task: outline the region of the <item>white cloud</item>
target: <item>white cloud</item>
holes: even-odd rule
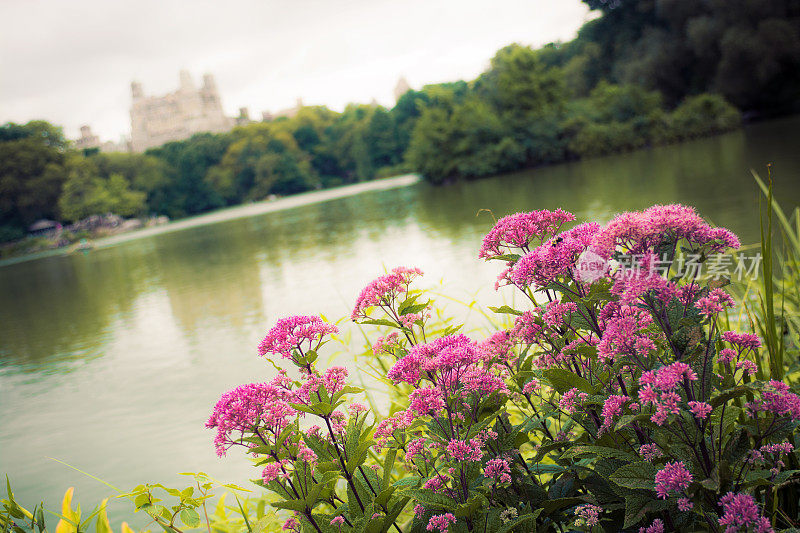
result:
[[[239,107],[248,106],[253,116],[292,105],[298,96],[312,104],[324,104],[339,110],[348,102],[367,102],[374,98],[385,105],[392,105],[392,91],[399,76],[404,74],[413,86],[458,79],[472,79],[483,70],[496,50],[511,42],[539,45],[556,40],[570,40],[589,13],[580,0],[493,0],[407,0],[402,2],[383,0],[296,0],[292,1],[234,0],[149,0],[125,1],[93,0],[5,0],[0,6],[0,122],[43,118],[64,126],[68,136],[75,136],[80,125],[88,122],[103,139],[115,139],[129,130],[130,80],[138,79],[150,95],[175,90],[179,70],[187,67],[198,80],[203,72],[214,72],[227,113],[234,115]]]

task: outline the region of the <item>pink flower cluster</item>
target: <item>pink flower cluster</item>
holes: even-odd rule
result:
[[[581,519],[582,519],[587,526],[592,527],[599,523],[599,516],[603,509],[597,505],[587,504],[578,506],[575,510],[575,514]]]
[[[611,302],[604,307],[600,316],[603,321],[603,329],[602,336],[598,344],[598,359],[610,363],[619,357],[645,358],[657,348],[653,339],[654,335],[646,329],[654,322],[652,316],[643,310],[634,307]]]
[[[721,334],[722,340],[731,344],[739,348],[740,351],[751,349],[756,349],[761,346],[761,342],[758,336],[754,334],[740,333],[732,331],[727,331]]]
[[[577,388],[573,388],[564,393],[559,401],[559,408],[567,414],[573,414],[577,408],[576,402],[580,403],[588,398],[588,394],[581,392]]]
[[[702,246],[707,244],[712,252],[723,252],[729,248],[738,248],[740,243],[737,237],[727,229],[710,227],[691,207],[675,204],[653,206],[642,212],[628,212],[618,215],[599,232],[592,244],[594,251],[604,257],[609,257],[619,246],[625,253],[636,254],[654,253],[656,247],[666,241],[684,239],[692,245]]]
[[[409,397],[410,401],[410,410],[418,415],[423,415],[437,412],[445,408],[445,403],[441,389],[433,387],[416,389],[410,393]]]
[[[639,529],[639,533],[664,533],[664,525],[662,519],[655,519],[648,528],[643,527]]]
[[[273,383],[257,383],[242,385],[222,395],[205,425],[208,428],[216,428],[217,432],[214,443],[218,456],[224,456],[228,448],[235,444],[242,444],[242,438],[247,433],[253,433],[253,428],[259,425],[268,427],[274,432],[279,433],[297,413],[287,402],[288,393]]]
[[[505,254],[503,248],[527,249],[532,241],[540,243],[560,230],[564,223],[575,220],[574,215],[558,208],[556,211],[543,210],[526,213],[518,213],[507,216],[499,220],[488,234],[484,237],[479,254],[479,258],[489,258]]]
[[[756,533],[773,533],[773,529],[768,519],[762,516],[757,504],[752,496],[747,494],[729,492],[718,501],[723,509],[723,515],[719,520],[719,525],[726,526],[725,533],[734,533],[747,531],[751,526]]]
[[[388,274],[379,277],[372,281],[363,289],[358,297],[353,311],[351,315],[351,319],[355,320],[359,318],[367,318],[367,313],[370,308],[382,305],[391,305],[399,295],[408,291],[408,286],[414,278],[423,274],[421,270],[417,268],[397,267]]]
[[[449,455],[452,459],[462,462],[475,462],[480,461],[484,453],[482,449],[483,441],[477,437],[467,441],[454,439],[449,441],[446,448]]]
[[[690,410],[695,417],[702,420],[708,417],[712,410],[712,406],[706,402],[690,401],[688,403]]]
[[[667,462],[661,470],[657,472],[655,476],[656,492],[659,498],[663,499],[667,499],[670,491],[682,492],[687,489],[693,478],[692,474],[686,469],[685,464],[680,460],[675,462]]]
[[[414,346],[408,354],[397,362],[388,373],[388,377],[396,383],[405,382],[414,385],[418,383],[423,375],[431,376],[435,374],[456,371],[478,363],[481,359],[481,355],[475,342],[461,333],[440,338],[429,343]]]
[[[566,277],[574,277],[576,264],[579,257],[590,245],[594,237],[600,230],[600,226],[595,223],[586,223],[577,226],[552,238],[521,258],[514,266],[510,274],[511,281],[516,284],[522,286],[534,285],[542,287],[558,279]]]
[[[511,473],[510,466],[507,460],[498,458],[488,460],[484,470],[485,476],[499,480],[502,483],[509,483],[511,480]]]
[[[620,296],[621,303],[630,304],[644,295],[651,294],[664,303],[668,302],[679,294],[677,285],[669,280],[656,269],[657,257],[653,254],[649,254],[641,258],[640,263],[630,268],[621,268],[614,273],[614,285],[612,289],[612,293]]]
[[[611,428],[614,418],[622,414],[622,410],[625,404],[631,400],[628,396],[620,395],[611,395],[605,400],[602,411],[603,425],[599,428],[598,435]]]
[[[642,444],[639,449],[639,453],[646,461],[650,462],[658,458],[663,457],[663,453],[659,447],[655,444]]]
[[[426,528],[428,531],[432,531],[437,530],[441,533],[446,533],[448,530],[449,524],[457,522],[454,515],[450,513],[444,513],[446,514],[435,515],[431,517],[428,524]]]
[[[710,291],[709,295],[698,299],[695,306],[701,314],[709,317],[717,314],[721,312],[727,307],[733,307],[734,303],[733,298],[722,289],[717,288]]]
[[[335,325],[326,323],[319,316],[294,316],[280,319],[258,346],[259,355],[264,356],[270,353],[280,355],[287,359],[294,360],[293,351],[304,351],[317,348],[325,335],[337,333],[338,329]]]
[[[752,402],[745,403],[750,413],[754,414],[758,412],[766,412],[781,416],[788,416],[795,420],[800,420],[800,397],[789,391],[788,385],[779,381],[771,380],[767,384],[761,393],[761,398]]]
[[[651,402],[657,411],[650,417],[652,421],[661,426],[671,414],[679,414],[680,408],[681,396],[674,390],[685,381],[694,381],[699,378],[686,363],[676,362],[660,368],[656,371],[647,371],[641,375],[639,381],[642,387],[639,391],[639,399],[642,407]],[[706,407],[700,406],[698,412],[704,411]]]

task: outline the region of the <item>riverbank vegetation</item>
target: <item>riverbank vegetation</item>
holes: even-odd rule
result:
[[[322,107],[305,107],[294,117],[246,125],[224,134],[202,134],[139,154],[75,152],[58,127],[43,121],[0,126],[0,242],[22,238],[32,223],[43,218],[68,223],[90,215],[111,212],[122,216],[165,215],[173,219],[269,197],[367,180],[407,171],[419,172],[432,183],[479,177],[517,169],[658,145],[735,129],[745,117],[771,116],[797,111],[800,98],[800,8],[790,0],[763,2],[686,2],[680,1],[584,0],[603,15],[585,24],[574,41],[550,44],[539,49],[514,44],[497,51],[487,70],[476,79],[431,85],[405,93],[391,110],[375,105],[351,104],[341,113]]]
[[[734,320],[735,312],[746,312],[749,299],[736,303],[725,290],[730,272],[686,268],[686,256],[710,267],[740,246],[735,234],[707,224],[689,207],[674,205],[621,214],[603,226],[561,210],[518,213],[501,219],[488,231],[476,255],[499,266],[498,286],[518,294],[517,304],[489,308],[492,329],[467,335],[454,320],[441,320],[431,293],[418,289],[422,271],[400,266],[370,282],[357,297],[350,319],[360,325],[373,343],[362,363],[391,394],[389,411],[378,409],[362,389],[352,386],[344,367],[321,368],[325,346],[343,328],[314,315],[280,318],[260,344],[257,352],[280,370],[272,382],[245,384],[221,395],[206,424],[220,457],[238,450],[255,460],[254,484],[274,496],[270,504],[282,515],[284,530],[307,533],[376,532],[632,532],[752,532],[794,531],[800,524],[797,494],[800,398],[785,382],[786,360],[770,347],[769,314],[751,315],[758,321]],[[255,519],[237,502],[234,527],[216,519],[205,506],[207,492],[225,489],[241,495],[239,486],[216,484],[202,474],[192,474],[197,481],[192,489],[143,484],[122,495],[166,531],[180,533],[186,529],[276,531],[278,526],[256,525],[256,520],[276,516],[257,508]],[[761,310],[777,304],[784,289],[796,286],[797,269],[772,271],[766,260],[761,265],[762,285],[782,288],[759,290]],[[25,512],[9,497],[0,522],[42,532],[40,512]],[[62,532],[75,531],[80,520],[67,502],[62,511]],[[797,354],[796,329],[785,333],[778,329],[783,352]],[[766,232],[774,215],[783,226],[784,214],[773,207],[767,183]],[[101,506],[96,516],[97,531],[110,531]],[[786,218],[786,237],[791,240],[797,220]],[[778,253],[765,234],[761,252]]]

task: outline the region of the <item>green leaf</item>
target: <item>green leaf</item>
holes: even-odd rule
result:
[[[515,262],[519,260],[522,256],[518,254],[509,253],[490,257],[488,257],[487,260],[498,260],[510,262]]]
[[[718,407],[725,403],[729,400],[746,394],[754,391],[753,387],[748,385],[739,385],[720,394],[709,400],[709,404],[714,408]]]
[[[500,314],[510,314],[520,316],[524,314],[523,312],[518,310],[514,309],[507,305],[505,305],[498,307],[488,306],[489,309],[495,313]]]
[[[573,447],[566,451],[563,455],[565,458],[582,456],[586,455],[603,457],[604,458],[615,458],[631,462],[637,461],[638,457],[628,452],[614,448],[599,446],[578,445]]]
[[[637,524],[645,517],[648,512],[654,512],[664,510],[668,508],[669,504],[669,500],[661,500],[653,498],[652,495],[642,492],[636,492],[625,497],[625,514],[623,527],[628,528]]]
[[[655,486],[654,480],[657,469],[653,464],[645,461],[641,461],[634,463],[625,465],[620,468],[610,476],[611,481],[622,487],[633,489],[643,489],[654,490]]]
[[[383,326],[397,328],[399,327],[397,323],[390,321],[386,319],[365,319],[358,321],[362,324],[365,324]]]
[[[180,518],[183,523],[187,526],[191,528],[198,527],[200,524],[200,518],[198,512],[194,509],[188,508],[190,509],[183,509],[180,513]]]
[[[542,372],[543,376],[558,392],[562,394],[573,388],[577,389],[588,394],[595,394],[596,390],[586,379],[568,371],[558,368],[547,369]]]
[[[304,499],[292,499],[288,500],[272,502],[271,503],[272,506],[278,509],[286,509],[294,511],[301,512],[305,510],[306,506]]]

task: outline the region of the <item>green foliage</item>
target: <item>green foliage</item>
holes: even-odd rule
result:
[[[122,216],[132,216],[141,213],[145,206],[146,193],[131,190],[130,185],[123,175],[118,173],[113,173],[106,179],[100,177],[97,167],[91,159],[73,157],[67,164],[68,176],[58,203],[62,219],[70,221],[77,221],[93,215],[112,213]]]

